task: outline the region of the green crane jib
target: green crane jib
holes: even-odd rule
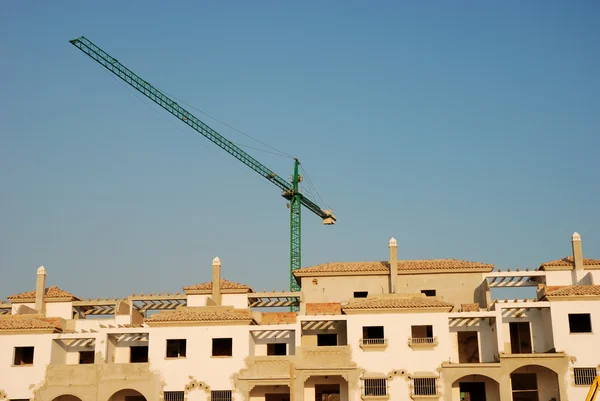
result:
[[[327,225],[335,224],[336,219],[331,210],[323,210],[314,202],[299,192],[298,184],[302,181],[302,176],[298,173],[299,163],[298,159],[294,159],[294,171],[291,184],[279,176],[182,107],[176,102],[123,65],[89,40],[83,36],[69,42],[109,71],[192,128],[281,189],[283,197],[289,201],[290,219],[290,291],[298,291],[299,287],[291,272],[301,267],[301,204],[323,219],[323,223]]]

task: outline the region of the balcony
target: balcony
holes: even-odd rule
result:
[[[359,345],[363,351],[382,351],[386,349],[388,345],[388,342],[386,338],[361,338],[359,344]]]
[[[412,337],[408,339],[408,345],[413,349],[430,349],[434,348],[438,345],[438,341],[437,337]]]
[[[271,379],[269,380],[284,379],[289,380],[290,374],[290,366],[294,356],[248,356],[245,361],[247,367],[240,372],[240,378],[250,380]]]
[[[297,368],[302,369],[317,369],[321,368],[326,369],[353,369],[357,366],[351,359],[351,347],[346,345],[344,346],[301,346],[296,356]]]

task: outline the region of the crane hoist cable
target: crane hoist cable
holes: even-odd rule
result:
[[[335,224],[336,219],[331,210],[322,208],[315,202],[300,192],[299,184],[302,180],[302,176],[299,172],[300,161],[296,158],[293,159],[294,165],[291,183],[282,178],[247,153],[238,146],[217,132],[180,105],[164,92],[158,89],[126,67],[88,39],[83,36],[69,42],[117,77],[199,133],[275,185],[282,191],[281,195],[289,201],[288,205],[290,210],[290,291],[299,291],[300,288],[293,275],[293,271],[301,267],[301,205],[321,218],[325,225]]]

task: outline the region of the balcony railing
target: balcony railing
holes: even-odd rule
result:
[[[385,338],[361,338],[359,343],[360,347],[364,350],[383,350],[388,347],[387,346],[387,339]]]
[[[362,339],[361,340],[363,345],[383,345],[387,343],[387,339],[383,338],[370,338],[368,339],[364,338]]]
[[[408,341],[408,345],[411,347],[418,347],[423,348],[434,347],[438,345],[438,341],[437,337],[411,337]]]

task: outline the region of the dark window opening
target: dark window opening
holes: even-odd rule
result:
[[[531,335],[530,330],[530,326],[529,322],[514,322],[509,324],[510,331],[511,353],[516,354],[532,353]]]
[[[363,327],[363,339],[384,339],[384,327],[382,326],[367,326]]]
[[[458,337],[459,363],[479,363],[479,353],[478,336],[477,332],[458,332]]]
[[[148,361],[148,346],[131,346],[130,349],[130,363],[147,363]]]
[[[590,314],[568,314],[570,333],[591,333],[592,331],[591,322],[591,318]]]
[[[512,391],[520,391],[537,390],[537,378],[536,373],[513,373],[511,375]]]
[[[232,338],[212,338],[212,356],[232,356]]]
[[[485,382],[459,382],[460,400],[463,401],[486,401],[486,393]]]
[[[272,344],[267,344],[267,355],[269,356],[273,356],[280,355],[278,356],[286,355],[287,353],[287,344],[285,343],[270,343]]]
[[[436,290],[434,289],[430,289],[428,290],[421,290],[421,293],[426,295],[428,297],[432,297],[436,296]]]
[[[354,298],[367,298],[368,296],[368,291],[355,291],[354,294]]]
[[[317,337],[317,345],[320,346],[337,346],[338,344],[337,334],[318,334]]]
[[[32,365],[34,358],[34,347],[15,347],[14,358],[14,365],[20,365],[18,366],[27,365]]]
[[[186,339],[168,339],[166,345],[166,358],[186,358]]]
[[[411,326],[411,330],[412,338],[433,338],[433,329],[432,325],[421,325],[419,326]]]
[[[95,352],[93,351],[80,351],[79,354],[79,364],[94,364],[95,360]]]

